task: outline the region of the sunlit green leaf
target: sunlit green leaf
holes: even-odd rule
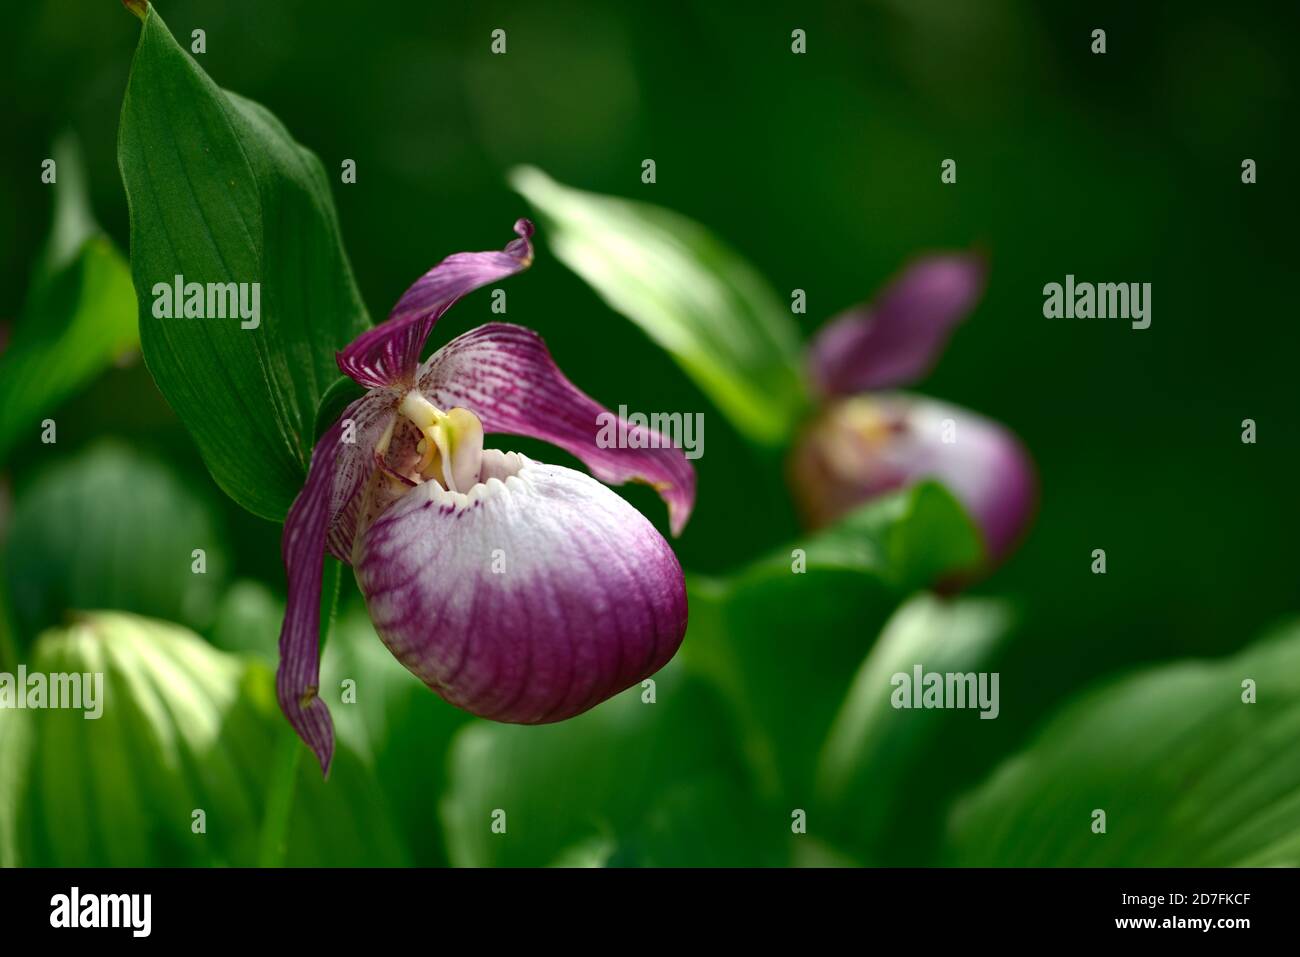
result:
[[[534,207],[542,217],[543,235],[557,257],[594,288],[613,309],[628,317],[670,354],[744,434],[761,443],[778,444],[788,438],[806,401],[800,371],[798,333],[788,309],[750,265],[697,223],[668,210],[647,204],[571,189],[557,183],[533,167],[513,170],[511,183]]]

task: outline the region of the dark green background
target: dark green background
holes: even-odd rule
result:
[[[499,247],[526,206],[503,182],[509,166],[530,161],[569,185],[649,200],[703,221],[759,266],[778,291],[808,290],[807,335],[834,312],[867,298],[909,257],[925,249],[979,245],[991,255],[989,292],[922,390],[1004,420],[1025,439],[1041,470],[1042,508],[1024,548],[979,590],[1020,597],[1031,615],[1014,662],[1003,667],[1004,711],[1023,734],[1032,715],[1094,676],[1149,660],[1234,650],[1300,601],[1296,572],[1297,384],[1294,4],[927,2],[752,4],[536,4],[175,0],[159,6],[181,43],[198,26],[208,34],[202,66],[222,85],[264,103],[326,163],[359,287],[378,318],[416,276],[450,251]],[[96,213],[125,249],[127,212],[114,157],[118,112],[139,24],[113,0],[47,0],[6,6],[1,56],[7,142],[0,165],[2,318],[16,314],[49,214],[38,171],[54,134],[70,125],[88,153]],[[697,513],[677,547],[686,568],[710,572],[733,567],[797,531],[775,463],[749,450],[669,360],[550,256],[542,234],[536,267],[509,283],[509,319],[541,330],[568,376],[611,407],[707,412]],[[60,417],[59,455],[106,431],[161,449],[210,485],[190,444],[139,366],[113,372]],[[1070,273],[1089,281],[1151,281],[1153,326],[1137,332],[1121,321],[1044,320],[1041,287]],[[278,530],[226,503],[237,574],[279,582]],[[436,342],[489,317],[482,293],[452,311]],[[35,443],[12,459],[18,486],[51,451]],[[1109,575],[1089,574],[1091,549],[1107,549]],[[627,493],[662,525],[662,511],[646,491]],[[507,29],[509,54],[490,56],[489,33]],[[341,159],[357,160],[358,183],[337,184]],[[939,161],[957,159],[958,184],[940,185]],[[790,54],[791,28],[807,30],[808,54]],[[1108,30],[1108,53],[1088,52],[1093,27]],[[1258,185],[1240,183],[1242,158],[1258,161]],[[1241,444],[1240,421],[1257,420],[1259,444]],[[658,183],[640,183],[640,162],[656,159]]]

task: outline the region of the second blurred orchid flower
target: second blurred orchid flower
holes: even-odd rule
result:
[[[966,317],[983,291],[986,269],[983,259],[970,253],[926,256],[913,263],[869,306],[852,309],[831,321],[816,335],[808,354],[808,373],[823,405],[797,439],[790,458],[791,487],[807,523],[820,527],[875,496],[925,478],[939,479],[962,501],[982,531],[991,559],[1002,559],[1012,550],[1028,522],[1036,497],[1036,482],[1030,458],[1015,436],[995,422],[958,407],[916,395],[886,391],[909,385],[930,371],[955,326]]]

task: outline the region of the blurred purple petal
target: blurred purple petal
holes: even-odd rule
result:
[[[481,483],[468,494],[448,492],[432,481],[416,487],[382,514],[363,536],[355,571],[378,634],[403,664],[449,702],[482,717],[517,723],[545,723],[573,717],[657,671],[673,657],[685,633],[687,609],[683,575],[672,549],[647,520],[620,497],[580,471],[532,462],[516,453],[484,452]]]
[[[937,361],[954,328],[972,310],[983,291],[987,266],[981,257],[969,254],[932,255],[915,261],[879,294],[872,305],[855,307],[832,320],[815,336],[809,351],[810,376],[824,395],[835,396],[906,385],[924,376]]]
[[[335,554],[347,562],[360,495],[374,469],[374,446],[393,415],[390,397],[372,393],[352,403],[321,438],[314,450],[306,484],[287,513],[282,540],[282,554],[288,581],[286,611],[279,642],[280,660],[277,676],[277,695],[281,708],[301,738],[312,748],[327,775],[333,749],[333,729],[328,709],[319,696],[319,624],[323,566],[327,535]]]
[[[902,394],[864,395],[832,403],[804,434],[791,456],[791,477],[796,499],[811,527],[826,525],[863,503],[882,494],[929,477],[941,481],[966,508],[982,530],[991,557],[1001,560],[1014,548],[1032,516],[1038,493],[1032,461],[1018,439],[1000,424],[964,409],[926,398]]]
[[[626,445],[642,447],[603,447],[597,442],[603,428],[616,417],[578,389],[558,369],[541,338],[531,330],[513,325],[497,323],[478,327],[453,340],[432,356],[419,371],[418,388],[435,406],[445,409],[460,406],[477,414],[487,432],[535,437],[561,448],[583,461],[599,479],[616,485],[631,480],[649,483],[668,504],[671,530],[677,535],[684,526],[694,505],[695,471],[681,450],[671,446],[669,439],[652,430],[625,425]]]
[[[438,319],[463,295],[521,271],[531,265],[533,252],[530,240],[534,230],[533,223],[520,218],[513,229],[520,238],[510,242],[503,251],[471,252],[452,254],[428,271],[405,292],[384,322],[360,335],[337,356],[340,370],[361,384],[372,388],[410,381],[419,363],[419,354]]]

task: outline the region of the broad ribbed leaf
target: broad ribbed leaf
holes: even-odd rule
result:
[[[952,818],[953,863],[980,866],[1162,867],[1300,866],[1300,766],[1295,747],[1300,735],[1300,623],[1293,623],[1227,660],[1184,662],[1147,670],[1084,695],[1053,718],[1028,749],[1002,766],[957,808]],[[1104,812],[1105,833],[1094,831],[1097,811]]]
[[[319,162],[264,107],[218,88],[174,39],[151,6],[146,11],[122,109],[118,156],[130,207],[132,272],[140,303],[140,330],[145,360],[161,390],[194,437],[209,468],[222,488],[249,511],[280,521],[302,484],[314,436],[313,426],[321,398],[338,375],[334,354],[369,324],[343,249],[326,176]],[[175,276],[204,285],[207,311],[207,284],[247,284],[245,303],[251,307],[252,284],[258,283],[260,312],[255,329],[251,318],[161,318],[154,314],[156,283],[175,287]]]
[[[542,234],[558,257],[600,294],[610,307],[628,317],[670,354],[744,434],[759,443],[778,444],[788,439],[805,404],[798,333],[788,309],[752,267],[699,224],[666,209],[647,204],[566,188],[534,168],[519,168],[511,173],[511,184],[536,208],[544,224]]]
[[[54,149],[55,171],[53,220],[47,246],[35,266],[28,294],[10,340],[0,353],[0,462],[29,429],[29,438],[36,438],[41,420],[55,417],[58,405],[119,357],[137,346],[136,303],[127,263],[93,221],[86,192],[80,150],[69,135],[58,140]]]

